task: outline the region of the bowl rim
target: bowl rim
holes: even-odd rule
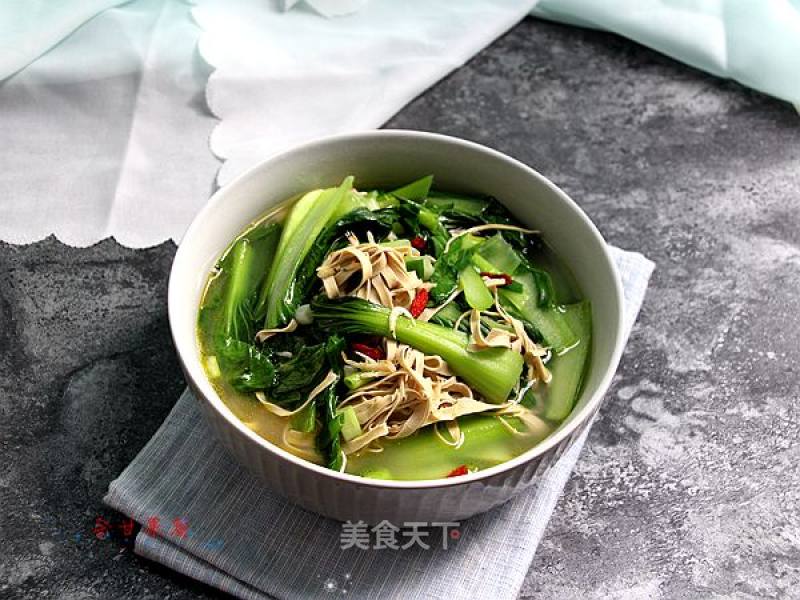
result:
[[[190,387],[202,397],[198,399],[207,403],[239,433],[279,459],[286,460],[308,473],[328,478],[336,482],[382,489],[425,489],[461,486],[490,479],[511,471],[543,455],[563,442],[587,424],[601,403],[616,372],[625,344],[623,302],[623,291],[620,276],[607,244],[595,225],[578,204],[549,179],[524,163],[499,151],[479,143],[448,135],[414,130],[382,129],[352,132],[316,138],[260,161],[216,191],[195,216],[180,241],[170,271],[168,287],[168,316],[172,338],[179,358]],[[329,469],[296,456],[265,439],[245,425],[222,400],[206,375],[198,355],[196,335],[187,340],[178,338],[175,325],[179,318],[180,292],[176,275],[189,258],[185,256],[188,250],[184,241],[191,238],[231,190],[253,177],[272,162],[291,159],[292,154],[301,154],[316,146],[331,144],[340,144],[379,138],[410,139],[423,142],[432,141],[463,146],[525,171],[527,175],[537,179],[572,209],[573,214],[583,222],[602,249],[602,257],[606,262],[612,277],[611,288],[618,314],[615,344],[608,364],[593,394],[568,425],[560,427],[539,444],[512,459],[486,469],[458,477],[421,480],[386,480],[366,478]],[[195,315],[198,307],[192,307]]]

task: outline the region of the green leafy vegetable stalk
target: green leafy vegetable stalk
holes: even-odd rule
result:
[[[361,299],[351,297],[335,300],[318,297],[312,302],[312,309],[318,326],[345,334],[361,333],[393,338],[427,354],[436,354],[446,361],[453,372],[490,402],[499,403],[505,402],[519,378],[523,367],[523,359],[519,353],[506,348],[491,348],[474,351],[469,350],[469,338],[463,333],[438,325],[401,317],[397,318],[395,336],[390,329],[390,311],[386,308]]]
[[[222,272],[226,278],[223,294],[223,335],[245,342],[252,341],[255,326],[253,312],[256,301],[256,292],[259,285],[266,277],[272,265],[281,231],[281,227],[276,223],[267,223],[251,230],[237,240],[221,262]]]
[[[309,193],[302,197],[293,207],[286,220],[283,232],[276,251],[275,266],[270,272],[261,293],[254,312],[258,316],[264,314],[264,328],[274,328],[282,325],[292,318],[302,299],[295,296],[294,282],[297,272],[306,256],[317,241],[318,236],[337,212],[339,206],[351,192],[354,179],[351,175],[345,179],[339,187]]]
[[[331,335],[324,346],[324,350],[327,366],[339,376],[337,383],[329,386],[315,400],[317,414],[322,424],[316,438],[316,447],[325,460],[327,467],[337,471],[341,470],[342,464],[342,455],[340,435],[344,422],[343,414],[337,413],[339,395],[338,391],[342,386],[342,361],[341,354],[344,347],[344,339],[337,335]]]
[[[221,299],[221,320],[214,333],[215,349],[219,366],[226,379],[237,390],[246,392],[267,388],[274,382],[275,369],[268,355],[252,345],[255,328],[253,313],[258,285],[265,277],[271,266],[281,229],[277,223],[269,223],[255,228],[239,238],[230,251],[221,261],[223,284]]]
[[[328,468],[340,472],[342,465],[342,455],[340,437],[344,419],[342,415],[336,412],[338,397],[335,386],[329,386],[316,400],[316,410],[322,424],[316,439],[316,445],[318,450],[323,457]]]

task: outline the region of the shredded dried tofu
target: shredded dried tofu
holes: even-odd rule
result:
[[[438,356],[425,354],[407,345],[385,337],[385,357],[379,360],[360,354],[356,360],[343,356],[347,370],[364,374],[369,381],[344,397],[339,406],[351,406],[362,429],[362,434],[342,445],[345,456],[361,451],[381,451],[380,441],[403,438],[428,425],[445,423],[449,436],[449,440],[437,429],[435,433],[447,444],[457,446],[464,441],[456,419],[465,415],[484,412],[519,417],[527,427],[536,430],[547,425],[525,408],[511,401],[500,405],[487,403],[475,395],[471,388],[453,375],[445,361]],[[378,244],[368,233],[368,242],[361,243],[354,235],[348,236],[349,246],[329,254],[317,271],[326,295],[331,299],[346,296],[355,296],[390,308],[389,327],[392,336],[396,335],[397,318],[401,315],[411,316],[408,310],[419,288],[429,290],[431,285],[406,269],[405,257],[420,255],[411,245],[385,246]],[[497,287],[506,283],[504,278],[489,278],[486,285],[494,292],[497,311],[490,314],[498,320],[485,336],[481,329],[482,314],[478,311],[468,311],[459,318],[456,327],[466,316],[470,317],[471,348],[507,347],[524,354],[531,378],[549,381],[549,373],[540,358],[548,353],[528,337],[521,322],[504,311],[498,302]],[[506,229],[533,234],[532,230],[503,224],[480,226],[465,230],[458,235],[493,229]],[[461,290],[457,290],[441,306],[423,311],[419,320],[428,320],[439,310],[454,300]]]
[[[262,343],[273,336],[282,333],[289,333],[294,331],[297,329],[298,325],[297,321],[293,318],[284,328],[263,329],[256,333],[255,339],[260,343]]]
[[[430,289],[431,284],[422,281],[414,271],[407,271],[405,258],[419,256],[419,252],[409,244],[394,246],[387,246],[376,243],[369,233],[367,242],[362,243],[352,234],[347,237],[350,245],[329,254],[317,270],[317,275],[321,279],[326,296],[331,299],[346,296],[355,296],[389,308],[399,307],[406,309],[410,306],[419,288]]]
[[[262,391],[254,392],[260,403],[270,412],[280,417],[287,417],[292,416],[300,412],[323,391],[338,380],[338,376],[333,371],[329,371],[325,378],[314,388],[312,389],[307,398],[300,406],[290,411],[280,406],[269,401],[266,396]]]
[[[374,360],[366,357],[361,362],[344,357],[347,367],[376,377],[351,393],[342,400],[341,406],[352,406],[364,433],[344,446],[345,453],[354,453],[384,439],[397,439],[409,436],[421,428],[435,423],[446,422],[452,439],[458,441],[460,437],[456,418],[464,415],[501,409],[511,405],[489,404],[475,397],[470,387],[453,376],[446,362],[438,356],[425,354],[407,345],[386,339],[386,359]]]

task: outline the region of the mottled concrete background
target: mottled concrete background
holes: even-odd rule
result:
[[[703,75],[613,36],[527,21],[403,111],[389,126],[445,132],[489,144],[534,166],[566,189],[587,211],[612,244],[642,251],[658,263],[651,289],[614,386],[575,473],[558,508],[522,591],[525,598],[800,598],[800,450],[797,400],[800,322],[800,117],[789,106]],[[168,333],[165,291],[173,244],[132,252],[108,240],[88,249],[71,249],[51,239],[26,247],[0,245],[0,538],[0,597],[110,598],[115,597],[187,598],[216,596],[215,592],[133,556],[123,541],[96,539],[92,531],[97,518],[119,519],[99,501],[107,486],[158,427],[183,385]]]

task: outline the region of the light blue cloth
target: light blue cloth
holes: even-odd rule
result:
[[[427,550],[415,545],[406,550],[341,548],[342,524],[302,510],[276,496],[231,459],[214,440],[200,413],[197,401],[187,390],[156,434],[117,480],[112,482],[104,502],[146,526],[158,518],[159,531],[137,534],[135,552],[241,598],[260,600],[273,597],[294,600],[339,597],[354,599],[423,598],[514,599],[518,594],[548,521],[584,444],[586,433],[570,447],[537,486],[500,507],[461,523],[459,539],[444,550],[434,531]],[[640,254],[611,248],[622,278],[625,298],[625,325],[628,333],[638,314],[654,264]],[[182,519],[175,528],[174,519]]]
[[[607,30],[634,40],[678,60],[721,77],[731,78],[747,86],[798,105],[800,101],[800,0],[541,0],[533,10],[535,16],[575,25]]]
[[[695,67],[721,77],[732,78],[747,86],[800,105],[800,0],[539,0],[520,0],[521,4],[536,5],[531,14],[539,17],[580,26],[602,29],[627,37]],[[6,0],[0,4],[0,80],[10,76],[47,51],[85,22],[103,10],[123,3],[127,0],[75,0],[54,2],[41,0]],[[349,11],[360,3],[351,0],[338,0]],[[324,4],[335,13],[337,0],[326,0]]]
[[[131,0],[1,0],[0,5],[0,81],[22,69],[53,47],[93,17],[109,8],[122,4]]]

